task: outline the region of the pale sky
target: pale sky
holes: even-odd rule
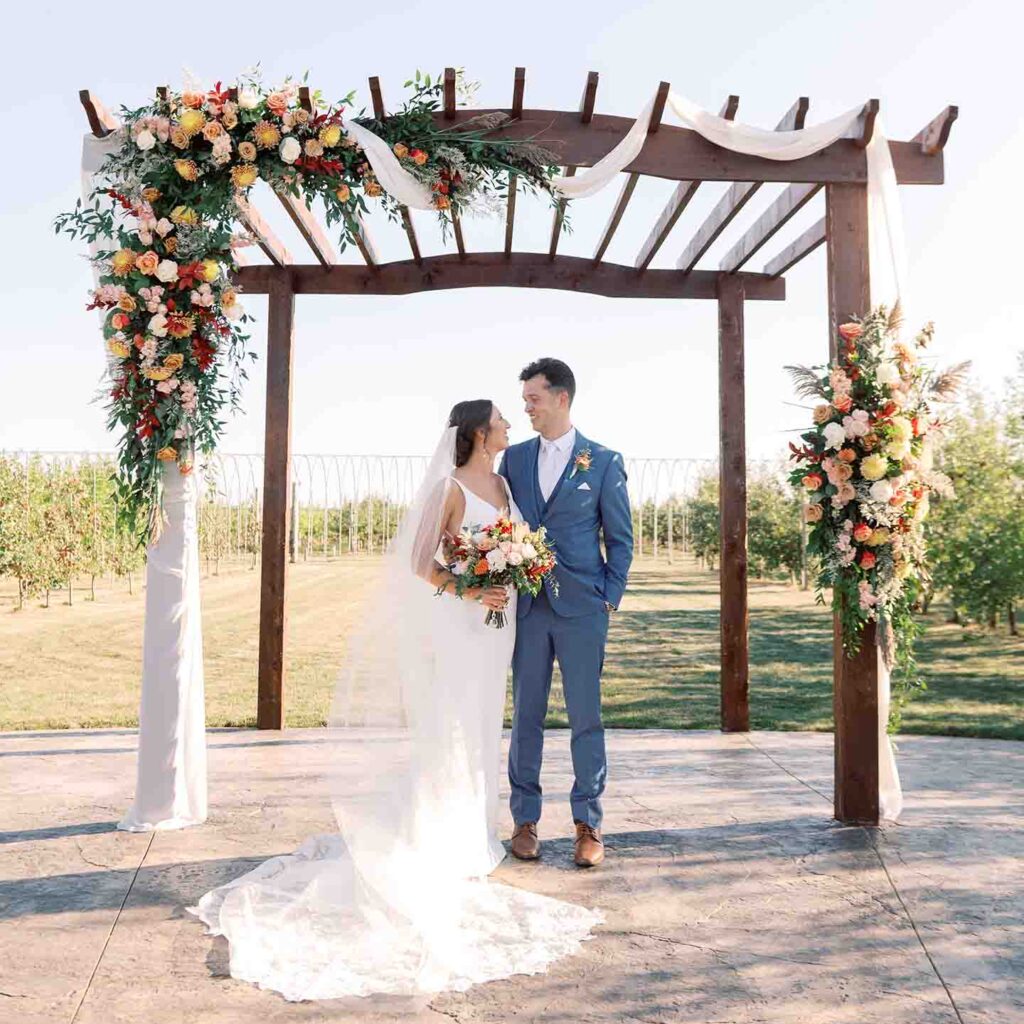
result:
[[[83,310],[91,278],[81,244],[53,233],[51,219],[76,201],[83,118],[78,89],[90,88],[109,108],[141,105],[159,83],[180,86],[185,68],[212,84],[259,62],[268,83],[309,70],[311,83],[335,98],[358,89],[358,106],[369,105],[366,77],[379,74],[387,106],[397,106],[412,72],[461,65],[480,85],[478,106],[509,105],[515,65],[527,67],[525,106],[575,110],[588,70],[600,71],[597,111],[631,117],[661,81],[715,112],[729,93],[740,95],[739,120],[770,128],[800,94],[811,96],[810,124],[878,96],[888,137],[908,140],[949,102],[961,105],[946,153],[946,185],[902,187],[914,309],[938,326],[933,354],[943,363],[972,358],[976,383],[997,393],[1023,345],[1020,274],[1024,134],[1019,107],[1021,14],[1008,2],[749,2],[701,5],[676,2],[477,5],[378,2],[362,6],[308,1],[299,7],[260,3],[143,8],[42,2],[19,6],[0,72],[0,114],[6,158],[0,164],[0,204],[3,212],[0,449],[111,450],[102,406],[91,403],[105,362],[95,318]],[[461,398],[492,397],[513,423],[513,441],[530,436],[519,398],[518,370],[537,355],[556,355],[572,364],[580,387],[573,418],[583,434],[632,456],[713,457],[717,446],[717,348],[715,303],[612,299],[532,290],[490,289],[383,298],[301,297],[297,302],[293,432],[294,452],[416,454],[431,450],[450,406]],[[828,356],[823,248],[788,274],[786,303],[747,303],[748,451],[751,459],[775,456],[808,418],[794,402],[785,363],[820,363]],[[643,178],[605,259],[630,264],[674,186],[671,182]],[[252,370],[242,415],[229,422],[223,452],[263,451],[263,359]],[[598,196],[573,203],[574,233],[560,242],[561,252],[590,256],[619,190],[614,184]],[[726,185],[704,185],[652,265],[671,267]],[[551,215],[541,201],[519,198],[516,247],[546,251]],[[699,265],[715,269],[722,254],[780,190],[766,185]],[[370,222],[382,259],[407,259],[405,235],[380,212]],[[267,196],[258,206],[300,262],[313,260],[276,202]],[[472,220],[464,225],[469,249],[500,248],[503,224]],[[764,254],[765,261],[823,213],[821,195]],[[252,296],[253,349],[262,356],[265,345],[265,298]],[[430,214],[414,214],[425,254],[443,251]]]

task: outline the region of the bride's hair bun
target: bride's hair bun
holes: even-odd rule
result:
[[[491,419],[493,412],[493,401],[486,399],[458,402],[451,410],[448,426],[457,428],[455,451],[456,467],[461,467],[467,463],[472,453],[475,441],[475,434],[478,429],[483,429],[485,436],[489,433]]]

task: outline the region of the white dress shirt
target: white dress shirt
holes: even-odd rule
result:
[[[543,498],[547,503],[568,463],[576,441],[576,429],[571,427],[568,432],[558,438],[551,440],[540,437],[540,449],[538,461],[538,477]]]

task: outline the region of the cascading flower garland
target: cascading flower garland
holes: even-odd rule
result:
[[[352,95],[333,105],[288,79],[280,88],[265,90],[256,76],[248,76],[235,87],[163,93],[154,103],[135,110],[122,109],[122,123],[113,136],[117,145],[98,172],[99,185],[89,198],[56,219],[56,229],[94,243],[110,238],[117,247],[94,254],[100,282],[87,308],[104,310],[103,332],[109,358],[108,427],[122,430],[116,485],[121,522],[145,541],[158,538],[161,525],[161,463],[176,462],[182,473],[191,472],[196,451],[212,452],[224,425],[218,418],[226,406],[237,407],[247,359],[244,312],[231,276],[237,268],[232,249],[247,242],[233,233],[238,203],[261,178],[278,192],[322,203],[328,224],[341,224],[340,249],[356,239],[358,213],[367,210],[365,197],[377,197],[391,219],[399,218],[400,204],[382,189],[363,151],[341,124]],[[550,179],[559,173],[556,157],[531,142],[486,137],[510,119],[501,113],[482,115],[443,128],[435,125],[433,114],[440,106],[442,82],[416,72],[412,95],[401,110],[380,120],[361,116],[351,119],[385,139],[402,166],[429,187],[444,234],[454,213],[497,212],[512,173],[527,191],[552,191]]]
[[[953,496],[950,479],[932,469],[932,440],[943,424],[936,406],[952,398],[966,373],[967,363],[938,374],[922,365],[921,354],[932,338],[933,326],[929,323],[910,344],[900,341],[901,311],[880,306],[864,318],[841,326],[838,358],[830,367],[787,367],[803,397],[821,400],[813,412],[814,427],[802,435],[803,446],[790,445],[793,468],[789,481],[807,494],[808,551],[819,560],[815,596],[824,604],[824,589],[832,588],[832,606],[840,618],[843,648],[851,657],[860,650],[865,622],[877,621],[886,665],[898,665],[897,687],[906,690],[919,684],[912,648],[918,630],[912,612],[928,574],[923,523],[928,511],[930,495]]]

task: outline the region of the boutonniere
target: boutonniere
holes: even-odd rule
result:
[[[583,449],[576,454],[574,461],[573,469],[570,475],[570,478],[574,477],[578,472],[587,472],[590,470],[592,461],[592,454],[589,447]]]

